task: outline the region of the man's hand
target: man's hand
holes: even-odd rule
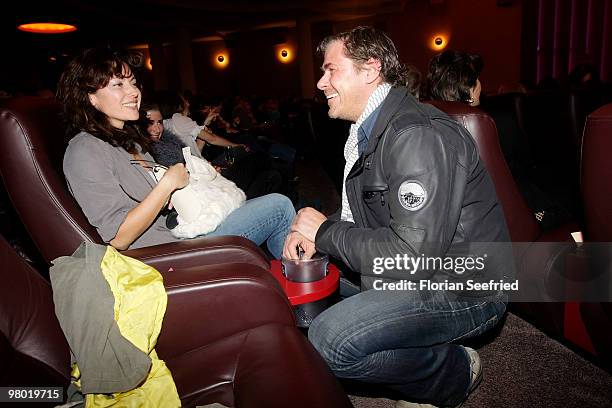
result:
[[[306,207],[298,211],[297,215],[294,219],[291,227],[291,231],[297,231],[308,240],[314,243],[317,232],[321,225],[327,218],[324,214],[310,207]]]
[[[309,259],[315,254],[316,250],[314,242],[307,240],[303,235],[298,232],[293,231],[288,234],[286,239],[283,250],[283,257],[287,259],[293,259],[295,260],[300,259],[299,254],[299,248],[301,248],[304,252],[301,259]]]

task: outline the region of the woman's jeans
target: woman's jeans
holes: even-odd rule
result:
[[[464,348],[454,343],[482,333],[493,327],[505,312],[505,294],[495,299],[500,301],[458,300],[443,291],[430,292],[431,298],[424,301],[419,291],[389,291],[367,290],[353,295],[336,304],[316,317],[309,329],[308,338],[327,362],[337,377],[383,384],[401,392],[408,401],[429,403],[442,406],[459,404],[467,394],[471,379],[470,360]],[[348,293],[345,288],[341,292]]]
[[[244,237],[259,245],[266,241],[268,250],[276,258],[280,258],[286,236],[289,232],[291,224],[295,215],[295,211],[291,201],[286,196],[279,194],[270,194],[252,199],[247,200],[244,205],[229,214],[225,220],[215,230],[205,236],[237,235]]]

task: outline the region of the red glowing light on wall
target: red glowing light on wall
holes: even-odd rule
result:
[[[449,36],[445,34],[435,34],[431,39],[429,46],[432,50],[436,51],[440,51],[444,49],[448,44],[448,40]]]

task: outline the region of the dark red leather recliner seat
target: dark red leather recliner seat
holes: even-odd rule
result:
[[[535,218],[518,189],[501,151],[495,123],[490,116],[481,110],[460,102],[428,101],[460,123],[470,132],[477,144],[480,156],[491,176],[500,202],[503,208],[506,221],[512,241],[521,244],[516,246],[517,274],[520,284],[542,293],[559,291],[558,282],[552,272],[557,264],[563,261],[565,256],[573,247],[570,233],[578,230],[578,226],[573,223],[567,223],[554,230],[542,232]],[[560,302],[534,303],[523,302],[511,304],[511,310],[536,324],[543,329],[558,337],[563,336],[566,323],[565,304]],[[549,243],[551,244],[533,245],[535,243]]]
[[[164,273],[164,281],[168,294],[168,307],[156,349],[160,357],[165,360],[173,375],[183,406],[190,407],[218,402],[231,407],[271,408],[276,407],[351,407],[350,403],[339,384],[317,352],[295,327],[292,311],[279,288],[265,283],[268,271],[250,264],[228,264],[189,269],[178,273]],[[69,348],[55,315],[50,285],[13,250],[4,239],[0,238],[0,276],[3,283],[0,287],[0,386],[60,386],[66,388],[70,380],[70,357]]]
[[[581,162],[581,193],[583,201],[585,224],[584,238],[586,242],[612,242],[612,161],[610,157],[612,153],[612,103],[601,107],[587,117],[583,136]],[[585,302],[580,304],[580,314],[585,322],[587,331],[596,353],[604,359],[612,367],[612,302]]]

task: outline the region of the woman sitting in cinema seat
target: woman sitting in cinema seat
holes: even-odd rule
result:
[[[104,241],[118,249],[135,248],[176,241],[166,224],[166,210],[171,194],[189,184],[189,174],[182,163],[170,166],[158,183],[152,173],[155,162],[149,151],[149,141],[139,130],[137,124],[141,99],[140,84],[134,75],[142,60],[140,54],[126,54],[102,48],[85,50],[68,64],[58,83],[58,98],[63,105],[63,112],[70,133],[75,135],[70,141],[64,156],[63,168],[69,188],[90,222],[97,230]],[[251,200],[228,215],[215,230],[206,236],[239,235],[247,238],[259,245],[266,241],[268,249],[274,257],[280,257],[284,241],[295,213],[290,200],[280,194],[271,194]]]

